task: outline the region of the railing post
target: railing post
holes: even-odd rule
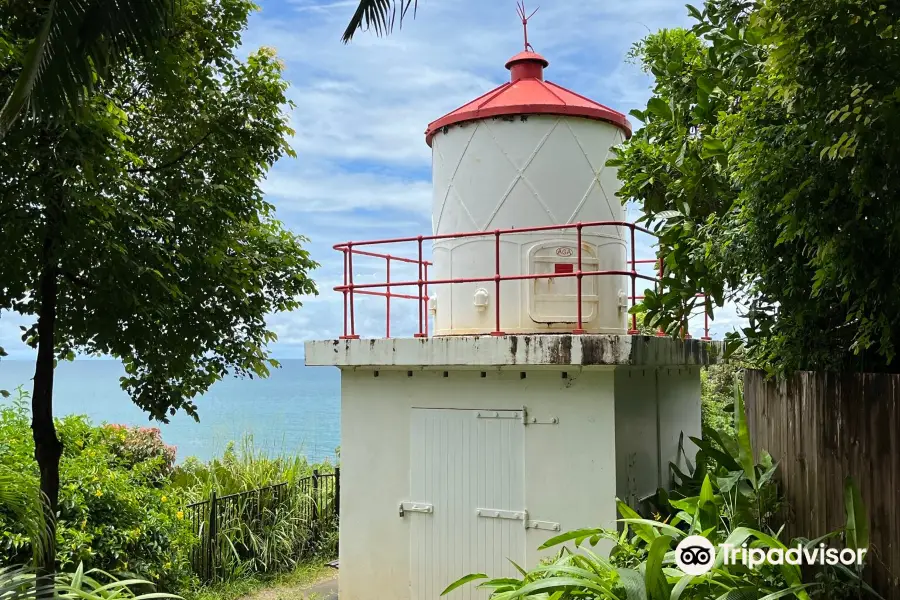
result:
[[[577,268],[576,272],[577,284],[577,327],[573,330],[573,334],[584,334],[583,321],[582,290],[583,286],[582,251],[582,232],[583,226],[581,222],[576,223],[577,237]]]
[[[334,489],[334,511],[337,516],[341,515],[340,514],[340,467],[335,467],[334,474],[334,480],[335,484]]]
[[[659,282],[657,292],[660,296],[662,293],[662,282],[664,274],[664,265],[662,257],[658,258],[659,268]],[[666,333],[660,325],[656,333],[656,337],[666,337]]]
[[[319,525],[318,521],[319,517],[319,504],[320,500],[319,487],[319,470],[314,468],[312,478],[312,529],[313,539],[317,541],[319,532]]]
[[[423,264],[424,270],[424,305],[423,309],[424,317],[424,329],[425,337],[428,337],[429,333],[429,323],[428,304],[429,300],[428,281],[428,261]]]
[[[427,336],[425,330],[423,321],[425,312],[423,309],[423,287],[424,283],[423,278],[423,250],[422,246],[423,240],[423,236],[419,235],[417,239],[418,245],[418,299],[419,327],[418,332],[413,336],[417,338],[423,338]]]
[[[501,315],[500,302],[501,279],[500,268],[500,230],[496,229],[494,233],[495,235],[495,323],[495,330],[490,334],[493,336],[501,336],[505,335],[500,326]]]
[[[207,582],[213,582],[215,577],[215,570],[216,553],[215,549],[217,534],[217,495],[214,489],[210,496],[210,502],[209,525],[207,529]]]
[[[344,287],[343,292],[343,334],[340,339],[348,339],[348,291],[346,287],[348,284],[348,270],[347,261],[348,253],[346,248],[343,248],[343,254],[344,270],[343,283]]]
[[[359,339],[359,337],[355,331],[355,308],[354,293],[353,270],[353,252],[352,248],[353,244],[352,242],[347,242],[348,268],[347,270],[348,274],[349,298],[350,326],[350,331],[349,335],[345,335],[345,339]]]
[[[386,274],[387,278],[386,297],[386,338],[390,338],[391,305],[391,257],[389,254],[386,259]]]
[[[632,309],[636,304],[636,277],[637,279],[636,264],[635,231],[635,224],[631,222],[630,227],[631,255],[631,303]],[[637,315],[633,313],[631,316],[631,327],[628,331],[628,335],[636,335],[640,333],[637,324]]]

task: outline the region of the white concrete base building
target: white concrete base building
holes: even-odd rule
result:
[[[710,362],[716,346],[700,342],[636,336],[584,335],[521,335],[504,337],[470,336],[423,339],[336,340],[307,343],[306,364],[340,366],[342,403],[340,566],[341,600],[435,600],[450,582],[475,571],[497,576],[516,576],[509,559],[525,567],[537,565],[540,544],[558,532],[597,526],[616,527],[615,497],[634,502],[669,484],[669,461],[679,464],[678,437],[700,435],[700,365]],[[487,593],[468,586],[451,593],[450,598],[487,598]]]

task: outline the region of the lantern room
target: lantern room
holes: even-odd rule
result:
[[[430,302],[435,335],[461,335],[497,332],[496,313],[500,314],[499,330],[506,333],[568,332],[574,329],[598,333],[625,334],[629,291],[626,250],[629,233],[623,207],[616,193],[620,187],[615,168],[604,166],[612,148],[631,136],[630,125],[623,114],[543,79],[548,60],[529,49],[513,56],[506,64],[511,80],[429,124],[424,138],[432,149],[433,177],[433,279],[440,280],[481,280],[436,288]],[[497,283],[484,280],[499,274],[517,278]],[[483,236],[443,237],[461,232],[484,232]],[[576,274],[607,272],[607,278],[581,277]]]

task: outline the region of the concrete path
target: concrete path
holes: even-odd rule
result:
[[[300,586],[285,585],[262,589],[242,600],[338,600],[338,579],[337,572],[329,570],[325,577],[311,584]]]
[[[338,579],[336,573],[333,578],[319,582],[301,592],[305,595],[301,597],[310,600],[338,600]]]

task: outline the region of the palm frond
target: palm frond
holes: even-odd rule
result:
[[[0,566],[0,600],[36,600],[46,598],[58,598],[66,600],[155,600],[160,599],[183,600],[178,596],[166,593],[153,592],[136,596],[133,590],[143,587],[153,587],[151,583],[142,579],[133,579],[119,580],[110,574],[94,569],[86,572],[80,562],[75,572],[59,574],[51,577],[38,577],[32,568],[20,565],[6,567]]]
[[[24,526],[33,548],[35,560],[39,562],[51,546],[51,537],[53,533],[52,523],[48,522],[47,518],[48,514],[46,497],[40,492],[37,481],[4,467],[0,467],[0,504],[15,517],[18,522]],[[4,596],[0,594],[0,600],[4,600]]]
[[[167,34],[178,0],[49,0],[43,22],[27,53],[16,85],[0,111],[0,140],[4,136],[26,105],[37,118],[50,118],[58,116],[78,105],[121,58],[130,53],[145,55],[150,53],[159,39]]]
[[[417,9],[417,0],[361,0],[342,37],[343,43],[348,43],[358,30],[374,30],[377,35],[386,35],[393,30],[395,23],[401,25],[410,7],[413,7],[413,19]]]

